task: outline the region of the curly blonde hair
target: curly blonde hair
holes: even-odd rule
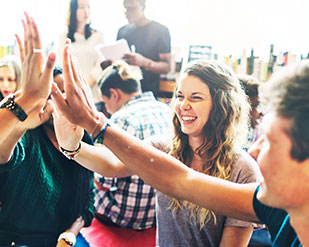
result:
[[[203,128],[204,137],[203,142],[196,150],[192,150],[189,144],[188,136],[181,131],[181,124],[175,112],[173,117],[174,135],[172,144],[170,154],[189,166],[192,161],[194,153],[199,155],[204,161],[200,172],[216,177],[224,179],[229,179],[231,174],[231,167],[235,159],[236,154],[235,150],[240,147],[245,143],[247,134],[246,131],[248,127],[248,115],[250,107],[246,95],[233,71],[229,67],[210,60],[195,60],[187,65],[183,72],[185,74],[196,77],[208,85],[212,99],[212,108],[210,112],[208,121]],[[185,206],[191,210],[191,222],[195,223],[199,222],[202,228],[206,223],[212,219],[216,222],[215,214],[211,211],[189,202],[181,202],[174,197],[171,203],[169,209],[176,210]],[[174,94],[172,102],[175,102],[175,94]]]

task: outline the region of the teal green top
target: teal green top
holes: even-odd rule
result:
[[[94,212],[93,199],[93,173],[78,165],[75,161],[69,160],[61,153],[56,149],[45,133],[43,126],[36,129],[27,131],[17,144],[9,162],[0,166],[0,245],[12,240],[38,236],[46,236],[56,239],[60,233],[69,228],[72,223],[72,216],[75,220],[78,216],[72,215],[74,211],[83,217],[86,226],[90,225]],[[76,177],[81,177],[80,174],[86,174],[83,184],[77,184]],[[83,205],[74,205],[74,202],[80,202],[82,197],[86,198]],[[79,188],[87,188],[88,192],[78,192]]]

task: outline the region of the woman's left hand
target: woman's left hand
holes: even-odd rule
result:
[[[80,127],[79,126],[68,121],[65,117],[57,108],[58,107],[54,105],[53,119],[55,134],[59,145],[63,148],[67,150],[75,150],[77,149],[82,138],[84,133],[84,130]]]
[[[67,39],[63,54],[63,67],[64,83],[65,97],[57,87],[53,84],[52,94],[52,98],[55,104],[61,113],[71,122],[84,128],[88,133],[92,134],[97,125],[106,119],[100,118],[100,114],[95,107],[92,97],[91,90],[87,82],[83,76],[79,67],[76,57],[74,56],[72,47],[69,40]]]

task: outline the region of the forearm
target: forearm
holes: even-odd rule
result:
[[[165,61],[154,61],[148,58],[145,66],[146,70],[147,70],[160,74],[168,74],[166,73],[170,72],[170,66],[169,62]]]
[[[251,237],[253,231],[253,227],[224,227],[222,237],[220,243],[220,247],[247,247]]]
[[[90,170],[98,173],[103,176],[108,177],[124,177],[128,176],[133,175],[133,172],[127,167],[109,150],[103,146],[91,146],[86,143],[82,142],[81,151],[74,160],[86,168]]]
[[[252,204],[253,194],[257,184],[238,184],[203,174],[192,170],[176,159],[150,146],[145,145],[142,141],[128,134],[124,131],[116,127],[112,126],[107,129],[104,138],[104,144],[126,165],[146,182],[160,191],[170,196],[176,197],[180,199],[184,199],[217,212],[220,214],[248,221],[257,221]]]
[[[11,157],[15,147],[18,141],[23,135],[25,132],[26,131],[19,129],[21,128],[16,128],[15,130],[10,132],[6,138],[0,143],[0,164],[4,164],[8,162],[9,161]]]

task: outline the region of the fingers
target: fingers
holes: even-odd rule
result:
[[[45,106],[40,113],[40,119],[41,123],[44,123],[49,120],[52,113],[53,113],[53,109],[54,109],[50,101],[51,100],[47,101],[46,105]]]
[[[66,93],[71,93],[71,92],[76,90],[76,88],[73,75],[71,61],[69,53],[69,46],[70,45],[66,44],[63,51],[63,68],[64,84],[64,88]]]
[[[69,114],[67,114],[68,110],[68,105],[65,99],[62,94],[62,93],[55,83],[53,83],[52,86],[52,91],[51,95],[52,101],[54,104],[56,111],[57,112],[61,112],[61,114],[62,114],[70,120]]]
[[[33,18],[31,16],[31,25],[32,23],[31,27],[33,32],[33,47],[36,49],[42,49],[42,46],[40,37],[38,29],[36,24]]]
[[[27,31],[27,27],[25,22],[23,19],[21,20],[24,32],[24,45],[25,55],[29,54],[28,53],[28,45],[27,41],[28,43]]]
[[[22,42],[20,38],[16,33],[15,36],[15,37],[17,41],[19,49],[21,63],[23,63],[25,55],[24,50],[24,48]]]
[[[50,52],[47,59],[46,63],[45,68],[42,74],[42,80],[46,82],[46,83],[50,83],[52,82],[53,70],[56,59],[56,54],[54,52]]]
[[[24,12],[24,14],[26,18],[26,22],[25,24],[26,28],[25,33],[25,37],[27,40],[27,46],[26,50],[27,48],[27,53],[31,54],[33,51],[33,36],[32,21],[28,14],[26,13],[28,12]]]

